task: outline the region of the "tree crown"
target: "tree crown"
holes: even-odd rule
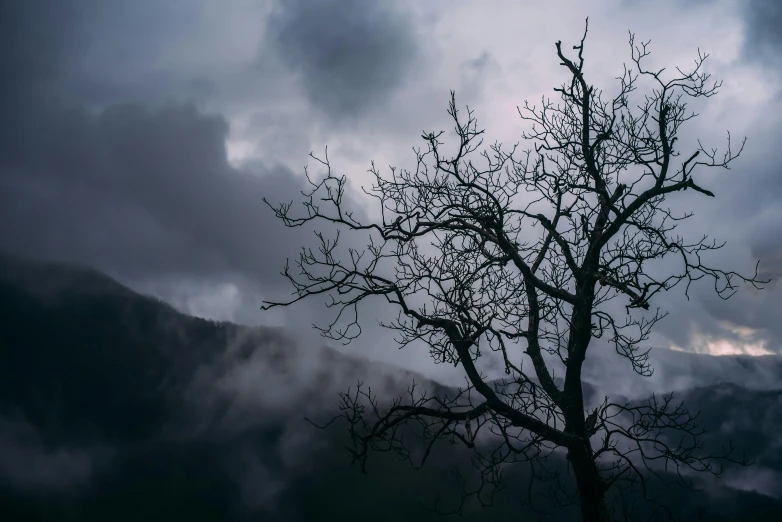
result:
[[[686,107],[689,100],[714,96],[721,85],[702,70],[707,56],[699,51],[693,68],[668,75],[644,67],[649,45],[630,38],[632,66],[623,68],[617,96],[605,101],[602,91],[588,83],[584,73],[584,34],[570,58],[556,42],[556,53],[569,79],[556,89],[558,104],[544,97],[539,107],[525,102],[518,114],[532,126],[523,136],[533,147],[522,152],[495,143],[482,150],[483,134],[471,109],[459,111],[452,91],[448,108],[459,144],[454,156],[443,155],[443,131],[423,133],[424,148],[414,148],[416,167],[383,173],[372,163],[375,184],[363,192],[377,201],[381,218],[376,222],[359,220],[345,205],[346,176],[334,176],[328,157],[311,156],[327,169],[326,176],[303,193],[305,214],[294,215],[291,204],[269,205],[289,228],[316,221],[369,234],[366,250],[348,249],[346,258],[338,256],[339,233],[331,239],[318,232],[319,249],[303,249],[293,272],[287,264],[284,273],[296,291],[291,301],[268,303],[266,307],[285,306],[322,293],[337,312],[334,322],[320,328],[325,337],[348,342],[359,334],[358,307],[364,299],[377,295],[398,308],[397,318],[381,324],[397,331],[400,345],[423,341],[436,361],[462,366],[468,384],[450,397],[411,396],[383,410],[370,393],[343,394],[343,407],[355,438],[354,456],[365,463],[368,447],[406,451],[396,438],[398,426],[414,419],[422,423],[426,443],[449,437],[473,447],[479,431],[493,433],[494,449],[477,457],[483,479],[492,482],[501,463],[519,460],[539,463],[556,447],[567,447],[573,466],[592,466],[601,487],[590,494],[601,496],[608,487],[631,476],[646,484],[640,463],[653,471],[656,458],[676,466],[717,473],[711,457],[731,459],[730,454],[699,455],[701,430],[691,413],[667,399],[638,406],[605,402],[592,411],[585,411],[581,370],[592,338],[606,341],[642,375],[650,375],[649,350],[642,346],[664,313],[651,307],[656,294],[705,278],[712,280],[716,294],[728,299],[742,282],[760,287],[760,279],[707,265],[706,254],[724,246],[706,237],[688,241],[676,232],[678,224],[693,214],[674,212],[663,203],[676,193],[689,192],[714,197],[697,179],[703,168],[727,168],[742,151],[746,139],[733,151],[730,134],[723,155],[702,145],[682,156],[677,146],[683,124],[697,115]],[[499,353],[507,378],[489,383],[475,362],[488,350]],[[630,101],[641,79],[653,86],[637,105]],[[691,442],[674,446],[662,434],[676,431]],[[366,422],[362,398],[371,404],[375,423]],[[614,301],[624,297],[624,315]],[[594,448],[591,439],[599,433],[602,439]],[[578,481],[583,511],[584,488]]]

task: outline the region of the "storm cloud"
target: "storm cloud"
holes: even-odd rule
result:
[[[779,3],[772,0],[749,0],[741,3],[747,26],[745,51],[748,58],[760,61],[766,60],[779,61],[778,52],[782,45],[782,7]]]
[[[300,82],[311,104],[335,120],[359,115],[373,105],[385,101],[389,93],[399,86],[416,68],[418,61],[418,45],[415,20],[397,2],[369,3],[358,0],[294,0],[281,2],[268,19],[267,43],[275,48],[289,67],[300,75]]]
[[[304,230],[285,231],[262,200],[285,201],[299,197],[304,181],[282,165],[270,167],[258,164],[241,169],[229,165],[226,148],[229,125],[222,115],[206,112],[186,97],[159,103],[145,99],[155,82],[128,93],[126,85],[118,86],[110,96],[88,97],[98,91],[111,92],[113,68],[103,72],[105,77],[92,78],[82,72],[83,56],[94,52],[88,44],[89,36],[107,29],[84,24],[104,20],[117,27],[125,7],[112,14],[101,2],[26,2],[3,5],[0,73],[3,77],[0,164],[0,248],[40,258],[79,262],[100,268],[126,280],[164,282],[171,279],[241,283],[260,291],[281,282],[278,276],[285,259],[306,242]],[[142,22],[156,11],[151,3],[138,4],[135,25],[111,36],[110,46],[119,49],[131,45],[136,37],[132,29],[152,30]],[[154,55],[161,34],[145,43]],[[132,47],[131,69],[143,53]],[[163,82],[156,90],[163,94],[170,86]]]
[[[282,234],[261,199],[265,196],[285,200],[297,195],[300,185],[288,170],[245,172],[228,166],[225,151],[226,124],[222,117],[202,114],[193,105],[174,105],[156,111],[132,104],[107,107],[95,115],[79,109],[48,112],[44,126],[29,143],[29,153],[15,162],[3,164],[2,234],[6,248],[42,257],[91,262],[110,271],[129,276],[175,272],[198,275],[233,271],[263,279],[279,271],[281,257],[273,255],[290,234]]]

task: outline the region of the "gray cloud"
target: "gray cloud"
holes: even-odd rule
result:
[[[775,0],[744,0],[736,4],[738,14],[744,26],[742,52],[744,58],[753,62],[763,64],[778,61],[779,49],[782,43],[782,5]],[[676,4],[679,9],[700,8],[713,8],[721,4],[720,0],[676,0]],[[635,6],[641,3],[636,0],[624,0],[631,6]]]
[[[780,276],[779,260],[782,255],[782,212],[779,197],[782,192],[782,170],[775,159],[778,137],[782,131],[777,115],[782,107],[782,99],[776,96],[757,108],[757,113],[750,124],[738,131],[749,137],[745,151],[728,172],[723,172],[708,182],[718,197],[714,200],[697,202],[696,212],[700,215],[697,224],[704,231],[719,241],[727,241],[726,247],[717,254],[710,256],[712,262],[748,274],[752,274],[755,262],[759,262],[759,276],[772,281],[760,292],[745,286],[727,302],[714,295],[709,284],[699,285],[692,294],[694,303],[679,299],[675,306],[676,310],[670,319],[671,324],[687,322],[692,326],[731,338],[721,325],[745,326],[757,330],[758,339],[763,339],[769,351],[778,352],[782,349],[782,324],[774,318],[780,315],[779,285],[775,282]],[[706,317],[721,323],[715,324]],[[736,79],[726,76],[727,81]]]
[[[207,431],[217,438],[229,438],[255,428],[265,428],[281,423],[290,423],[289,428],[303,427],[303,416],[320,419],[324,412],[332,412],[336,397],[359,379],[381,397],[403,396],[414,377],[419,383],[418,392],[431,391],[432,383],[420,376],[393,366],[358,357],[348,357],[321,345],[304,345],[296,340],[294,334],[279,329],[239,329],[227,339],[227,343],[214,358],[199,365],[184,393],[185,403],[192,412],[192,424],[187,424],[186,431],[188,437]],[[291,440],[291,447],[299,445]],[[294,460],[296,455],[285,455]]]
[[[64,73],[77,69],[84,53],[75,46],[73,52],[59,41],[81,41],[85,31],[104,34],[109,47],[139,54],[123,35],[133,32],[126,28],[108,36],[118,21],[107,16],[108,7],[79,14],[61,37],[21,33],[3,49],[4,76],[12,77],[15,71],[11,50],[24,49],[31,67],[42,69],[40,75],[15,77],[19,86],[4,97],[8,110],[0,123],[0,133],[9,138],[0,143],[0,248],[36,257],[84,263],[110,273],[124,282],[165,299],[188,312],[251,324],[269,322],[291,326],[309,342],[316,334],[301,324],[322,323],[322,302],[297,307],[294,314],[260,314],[260,300],[277,297],[277,292],[289,290],[280,274],[287,256],[295,257],[299,247],[313,240],[307,228],[285,229],[261,200],[265,196],[272,202],[299,200],[303,181],[283,166],[270,168],[258,163],[236,169],[227,162],[226,148],[229,126],[223,115],[206,113],[195,104],[175,101],[167,104],[135,102],[113,103],[114,97],[129,93],[123,86],[101,100],[97,107],[79,96],[63,99],[59,94],[80,83]],[[46,29],[49,12],[41,2],[13,15],[18,19],[43,20]],[[135,27],[145,16],[119,11]],[[49,85],[53,90],[28,96],[40,84]],[[154,24],[148,31],[153,42],[161,41]],[[139,71],[142,67],[137,57],[129,61]],[[275,134],[275,121],[265,121],[268,128]],[[96,64],[93,69],[111,71],[110,67]],[[374,352],[384,349],[372,342]],[[93,28],[99,21],[107,27]]]
[[[146,0],[131,3],[88,0],[32,0],[28,2],[5,3],[2,8],[3,56],[0,61],[4,74],[3,98],[8,101],[8,94],[23,95],[23,87],[28,90],[28,97],[45,93],[60,99],[86,101],[92,106],[132,99],[164,99],[169,96],[201,98],[211,89],[203,72],[190,69],[189,53],[198,53],[202,50],[191,43],[180,48],[171,47],[172,41],[185,40],[192,32],[206,7],[203,0],[193,0],[164,5]]]
[[[302,181],[283,167],[269,168],[259,165],[241,171],[228,165],[225,146],[229,126],[221,115],[205,113],[191,103],[174,102],[150,108],[138,103],[109,103],[96,110],[90,100],[71,94],[91,78],[79,72],[90,35],[104,33],[103,40],[120,55],[124,47],[133,57],[127,65],[139,71],[141,55],[159,50],[164,29],[158,21],[146,30],[156,37],[139,38],[140,48],[133,47],[130,28],[111,38],[105,34],[120,26],[123,16],[133,28],[157,12],[148,4],[142,13],[128,11],[127,3],[115,13],[103,2],[36,2],[3,4],[0,74],[3,78],[0,133],[0,248],[40,257],[87,263],[128,280],[171,277],[242,278],[247,283],[269,285],[281,280],[277,277],[285,258],[306,242],[304,230],[285,231],[260,198],[285,201],[298,197]],[[161,10],[162,18],[176,18],[177,9]],[[122,87],[106,100],[129,95]]]
[[[746,20],[745,52],[749,56],[759,60],[766,59],[778,59],[779,50],[782,46],[782,4],[774,0],[746,0],[740,4]]]
[[[421,376],[395,367],[361,358],[348,357],[320,345],[304,345],[284,331],[267,329],[242,329],[236,331],[218,351],[214,358],[201,364],[184,390],[182,405],[173,435],[178,440],[202,439],[219,441],[232,449],[225,458],[226,469],[240,487],[244,501],[250,509],[273,508],[280,496],[295,487],[296,479],[316,468],[312,460],[328,451],[334,431],[322,432],[305,421],[305,417],[324,425],[337,413],[338,393],[345,392],[359,380],[381,399],[404,396],[415,378],[418,393],[431,393],[435,385]],[[268,433],[279,435],[260,442],[257,436],[248,439],[247,433]]]
[[[0,68],[2,68],[4,80],[0,86],[3,101],[27,94],[37,94],[42,90],[53,87],[49,82],[54,78],[62,77],[68,74],[66,62],[76,57],[81,46],[81,42],[74,27],[79,15],[73,2],[61,2],[46,0],[33,0],[29,2],[3,3],[0,7],[0,41],[2,48],[0,55]],[[32,93],[23,93],[21,87],[35,87]]]
[[[3,197],[1,234],[3,247],[41,257],[85,262],[127,277],[171,273],[202,275],[233,272],[266,281],[282,267],[286,241],[294,248],[304,240],[296,231],[284,231],[260,198],[288,200],[301,189],[298,180],[285,168],[252,172],[241,171],[228,166],[224,145],[227,126],[222,117],[202,114],[191,105],[175,105],[154,112],[135,105],[114,106],[94,115],[82,110],[57,109],[39,116],[42,124],[26,139],[21,157],[1,162],[0,175]]]
[[[336,120],[361,114],[373,105],[383,101],[412,71],[417,61],[418,52],[414,20],[394,2],[365,2],[358,0],[293,0],[282,2],[268,19],[268,43],[274,47],[289,67],[299,73],[302,86],[313,106]]]

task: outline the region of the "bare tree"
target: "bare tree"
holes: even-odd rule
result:
[[[323,336],[348,342],[359,334],[358,305],[376,295],[398,308],[397,318],[382,325],[397,331],[399,344],[426,343],[435,361],[462,366],[467,384],[454,393],[434,396],[416,392],[385,405],[361,386],[342,395],[342,415],[349,422],[353,457],[365,465],[369,450],[393,450],[423,463],[436,440],[460,441],[472,450],[482,481],[464,494],[486,502],[499,484],[505,464],[527,461],[535,478],[558,484],[553,500],[578,503],[585,522],[629,517],[628,486],[648,497],[647,483],[652,476],[694,487],[692,471],[720,475],[724,460],[746,464],[730,446],[715,454],[704,449],[697,417],[669,396],[638,404],[604,402],[589,412],[585,403],[581,369],[593,338],[609,344],[642,376],[650,376],[649,350],[641,347],[664,314],[650,305],[658,293],[705,278],[713,281],[715,293],[727,300],[742,282],[760,287],[757,271],[750,277],[706,265],[707,254],[724,246],[705,237],[691,242],[673,232],[691,212],[676,214],[663,203],[686,192],[715,196],[697,182],[697,173],[708,166],[726,168],[742,151],[731,149],[730,133],[725,154],[701,146],[682,157],[676,146],[682,125],[697,114],[687,110],[688,99],[713,97],[721,86],[702,71],[707,56],[699,52],[693,68],[664,79],[664,72],[645,69],[648,42],[638,44],[630,34],[631,68],[625,66],[617,95],[608,101],[584,77],[585,32],[571,59],[556,42],[556,53],[569,78],[557,89],[559,104],[544,98],[539,108],[525,103],[518,114],[533,125],[523,137],[535,145],[519,154],[496,143],[481,152],[482,134],[470,108],[461,116],[452,91],[448,113],[454,122],[459,151],[447,158],[441,151],[443,132],[423,134],[426,147],[414,150],[417,160],[414,171],[392,168],[386,177],[372,164],[376,184],[364,192],[377,200],[382,216],[375,222],[360,222],[345,204],[346,177],[332,175],[328,154],[318,159],[328,174],[304,193],[304,214],[294,215],[291,203],[270,206],[289,228],[316,221],[369,235],[367,248],[338,255],[339,231],[332,240],[319,233],[320,249],[303,249],[293,272],[287,264],[284,273],[295,288],[295,297],[285,302],[268,302],[264,308],[287,306],[313,296],[330,295],[328,305],[338,311],[333,322],[321,329]],[[480,356],[493,352],[500,356],[507,377],[489,382],[476,365]],[[566,455],[575,490],[545,466],[557,450]],[[412,448],[402,435],[404,426],[418,425],[422,443]],[[650,92],[632,103],[640,80],[651,82]]]

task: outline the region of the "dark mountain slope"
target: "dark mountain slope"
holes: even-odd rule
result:
[[[360,475],[343,453],[344,427],[319,432],[303,421],[304,414],[325,417],[337,408],[336,393],[362,377],[382,394],[399,393],[409,384],[413,374],[342,355],[329,349],[296,347],[280,330],[247,328],[189,317],[156,300],[139,295],[103,275],[88,269],[4,257],[0,264],[0,520],[92,521],[181,520],[410,520],[430,520],[435,516],[421,507],[439,495],[454,501],[458,486],[450,472],[452,463],[467,465],[466,452],[444,445],[420,473],[389,455],[372,455],[369,475]],[[778,519],[782,505],[770,496],[720,487],[698,497],[674,489],[665,495],[689,521],[703,507],[708,520]],[[519,505],[525,481],[525,468],[517,466],[507,471],[507,490],[498,495],[495,508],[468,513],[465,520],[572,520],[575,512],[565,509],[546,519]],[[730,394],[700,389],[689,394],[713,424],[721,421],[720,411],[747,410],[756,420],[779,399],[740,388]],[[778,415],[762,417],[765,424],[746,423],[732,428],[741,439],[750,440],[765,469],[775,470],[773,430],[782,425]],[[425,380],[421,386],[442,388]]]
[[[349,358],[325,348],[307,352],[291,343],[279,330],[246,328],[189,317],[154,299],[141,296],[93,270],[6,257],[0,275],[0,419],[0,509],[15,518],[50,520],[240,520],[259,517],[263,520],[309,520],[329,512],[364,519],[367,508],[378,503],[392,504],[395,509],[372,515],[375,520],[396,520],[400,513],[414,521],[428,519],[432,514],[421,508],[421,501],[432,501],[429,491],[450,468],[444,464],[419,474],[387,454],[374,459],[370,479],[352,469],[342,449],[343,429],[320,432],[303,421],[303,414],[325,408],[336,411],[337,393],[363,375],[382,387],[404,389],[413,374]],[[256,388],[224,390],[243,365],[261,370]],[[441,462],[448,463],[455,455],[445,447]],[[287,448],[298,435],[303,438],[302,447]],[[262,395],[255,403],[245,404],[252,391]],[[501,510],[483,514],[478,519],[501,514]],[[66,471],[75,465],[81,472]]]

